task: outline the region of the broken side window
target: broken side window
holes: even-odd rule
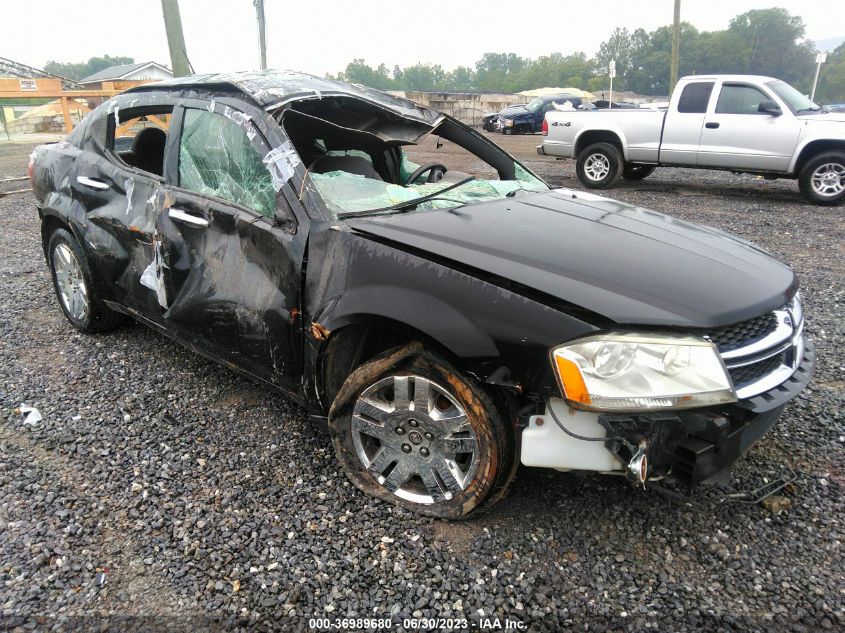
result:
[[[114,105],[110,120],[111,131],[108,142],[108,149],[121,161],[127,165],[159,176],[163,175],[164,148],[170,125],[172,106],[154,109],[146,108],[139,113],[137,109],[124,112]]]
[[[186,109],[180,143],[179,158],[179,185],[183,188],[199,193],[224,199],[253,210],[266,217],[273,217],[276,205],[274,184],[271,175],[264,164],[259,149],[253,143],[244,126],[250,126],[249,122],[238,123],[222,115],[204,110]]]

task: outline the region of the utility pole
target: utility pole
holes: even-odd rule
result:
[[[161,0],[163,14],[172,68],[175,77],[179,77],[191,74],[190,72],[178,3],[178,0]]]
[[[681,0],[674,0],[674,18],[672,34],[672,47],[671,56],[669,93],[671,96],[678,79],[678,67],[680,36],[680,10]]]
[[[264,0],[253,0],[256,12],[258,27],[258,31],[260,55],[260,70],[267,70],[266,51],[266,27],[264,9]]]
[[[816,62],[817,66],[814,77],[810,98],[811,101],[814,101],[821,65],[826,62],[827,54],[825,53],[818,53],[816,57]]]

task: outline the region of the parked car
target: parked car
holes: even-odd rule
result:
[[[541,154],[576,159],[578,179],[588,188],[608,188],[620,177],[635,180],[645,178],[658,166],[683,166],[757,174],[770,178],[797,178],[801,191],[810,202],[825,205],[839,204],[845,197],[845,115],[825,111],[787,83],[769,77],[738,75],[684,77],[676,86],[667,111],[645,110],[606,111],[587,116],[579,113],[548,112],[544,127],[546,136],[538,150]]]
[[[365,493],[433,517],[461,518],[491,505],[505,494],[519,464],[624,475],[637,484],[668,473],[692,486],[724,471],[775,423],[786,405],[809,382],[816,354],[805,333],[797,280],[791,269],[742,239],[591,194],[551,188],[487,138],[448,115],[369,89],[301,74],[270,72],[181,78],[132,88],[92,111],[65,141],[37,147],[29,165],[45,253],[59,305],[70,323],[84,334],[110,330],[128,316],[294,400],[307,409],[314,423],[327,423],[338,460],[353,483]],[[404,151],[431,135],[453,142],[490,168],[493,178],[477,178],[439,163],[414,165]],[[150,125],[137,130],[129,149],[119,149],[115,138],[142,118]]]
[[[563,104],[569,100],[575,110],[582,105],[581,97],[563,94],[536,97],[526,104],[514,105],[504,109],[499,114],[499,118],[496,126],[497,130],[505,134],[518,134],[537,133],[541,131],[543,121],[546,113],[555,109],[554,103]]]
[[[493,132],[497,131],[497,124],[499,116],[499,112],[492,112],[486,113],[482,116],[482,128],[487,131]]]

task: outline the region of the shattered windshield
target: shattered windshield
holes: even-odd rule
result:
[[[453,119],[445,118],[433,126],[406,119],[356,99],[324,96],[320,99],[297,102],[281,114],[281,123],[306,170],[306,186],[320,196],[334,217],[451,208],[473,203],[501,199],[520,191],[548,191],[548,185],[520,165],[507,153],[470,128]]]
[[[406,185],[395,184],[340,170],[310,174],[311,179],[329,208],[339,216],[352,213],[389,211],[395,207],[413,206],[417,210],[424,210],[452,208],[473,203],[501,199],[518,191],[546,191],[548,186],[516,164],[517,178],[513,180],[482,179],[466,174],[465,182],[443,180],[433,183],[425,182],[424,176]],[[403,174],[410,174],[420,166],[410,161],[403,155],[400,168]],[[420,198],[426,198],[415,205],[411,204]]]

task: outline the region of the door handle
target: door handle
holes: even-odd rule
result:
[[[711,129],[716,129],[720,127],[720,124],[717,122],[707,122],[705,125],[706,128]]]
[[[169,210],[169,217],[174,220],[180,221],[198,228],[205,228],[209,226],[208,220],[198,217],[178,208],[171,207]]]
[[[103,191],[107,190],[111,187],[107,183],[94,179],[84,176],[78,176],[76,181],[80,184],[93,189]]]

